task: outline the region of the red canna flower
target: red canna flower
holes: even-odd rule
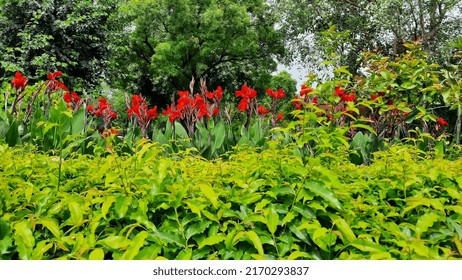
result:
[[[300,92],[300,96],[304,96],[312,92],[313,90],[312,88],[307,86],[304,84],[302,84]]]
[[[221,86],[218,86],[216,90],[213,92],[207,92],[206,94],[207,98],[212,99],[210,100],[214,99],[218,101],[220,101],[222,98],[222,90]]]
[[[219,114],[219,109],[220,108],[216,107],[213,109],[212,116],[217,116],[215,115]]]
[[[243,85],[241,89],[241,90],[236,91],[236,97],[239,97],[252,99],[256,98],[257,92],[253,89],[247,86],[248,85]]]
[[[152,107],[154,108],[148,110],[147,113],[148,119],[158,118],[157,111],[157,106]]]
[[[81,99],[79,96],[76,92],[72,92],[71,95],[72,101],[77,102],[79,102]]]
[[[303,103],[298,99],[296,99],[292,101],[292,104],[296,110],[302,110],[303,106]]]
[[[353,101],[355,99],[356,95],[354,94],[349,94],[351,95],[345,94],[344,93],[341,97],[341,101],[346,101],[344,102]]]
[[[279,88],[278,91],[274,91],[270,89],[268,89],[266,90],[267,94],[271,96],[276,99],[286,98],[284,97],[286,97],[285,93],[284,93],[282,88]]]
[[[371,94],[370,96],[372,100],[376,100],[379,96],[380,97],[384,96],[384,92],[378,92],[378,93],[377,95]]]
[[[56,72],[46,74],[49,81],[47,83],[47,89],[52,91],[56,91],[60,89],[65,90],[63,91],[68,91],[68,88],[60,81],[56,80],[57,78],[62,76],[62,72],[60,71],[54,71]]]
[[[180,112],[173,109],[172,106],[167,106],[167,109],[162,112],[163,115],[168,115],[169,117],[169,121],[172,123],[177,119],[181,117],[181,113]]]
[[[178,91],[178,93],[180,96],[180,97],[177,102],[177,108],[180,112],[184,110],[186,106],[190,104],[191,100],[191,99],[189,96],[189,91]]]
[[[68,92],[66,92],[63,97],[64,101],[67,103],[71,103],[72,101],[71,94]]]
[[[439,117],[437,120],[437,123],[443,126],[447,126],[449,125],[448,122],[443,119],[444,118]]]
[[[66,92],[63,96],[64,101],[67,103],[67,107],[70,108],[72,108],[74,112],[78,110],[83,104],[83,102],[82,100],[77,93],[73,92],[72,93]]]
[[[313,97],[311,100],[311,103],[316,104],[318,104],[318,98],[317,97]]]
[[[242,112],[246,111],[249,107],[249,103],[250,103],[248,98],[243,98],[238,105],[238,110],[242,111]]]
[[[283,114],[281,113],[280,112],[277,116],[276,121],[280,121],[283,120]]]
[[[102,117],[104,121],[105,125],[107,128],[111,120],[117,117],[117,113],[113,112],[111,108],[112,104],[108,104],[106,98],[98,98],[98,105],[97,109],[93,108],[95,107],[91,105],[88,106],[87,110],[94,115],[98,117]]]
[[[149,126],[152,119],[158,118],[157,111],[157,106],[155,106],[151,109],[149,109],[145,99],[140,95],[132,95],[132,102],[131,100],[132,107],[126,110],[130,119],[133,115],[136,120],[135,125],[137,125],[140,129],[144,138],[147,138],[147,130]]]
[[[57,80],[55,79],[62,76],[62,72],[60,71],[56,71],[52,73],[48,73],[47,76],[48,80]]]
[[[346,92],[346,91],[342,89],[338,86],[335,88],[334,96],[343,96]]]
[[[16,72],[15,75],[15,76],[11,81],[11,85],[17,90],[23,90],[26,86],[27,82],[27,78],[23,76],[20,72]]]
[[[253,89],[247,86],[248,85],[243,85],[241,89],[236,91],[236,97],[240,97],[242,98],[239,104],[238,105],[238,109],[241,111],[245,111],[249,109],[250,107],[250,101],[255,98],[256,98],[257,94],[257,92]]]
[[[259,105],[259,107],[257,109],[257,113],[262,116],[266,116],[269,112],[269,110],[264,107],[265,106]]]

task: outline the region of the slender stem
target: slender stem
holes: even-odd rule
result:
[[[459,104],[457,114],[457,118],[455,128],[456,128],[455,137],[455,142],[456,144],[460,144],[460,138],[462,122],[462,104]]]

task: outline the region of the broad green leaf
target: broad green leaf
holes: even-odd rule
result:
[[[31,258],[35,260],[39,260],[43,259],[43,254],[53,247],[53,243],[47,240],[43,240],[39,242],[38,242],[33,251],[32,250],[32,254]]]
[[[245,234],[250,240],[254,246],[257,250],[260,255],[264,255],[263,247],[259,237],[257,233],[256,232],[251,230],[252,231],[247,231]]]
[[[171,232],[167,233],[159,231],[157,231],[153,233],[150,235],[157,237],[161,240],[166,242],[169,243],[177,244],[179,246],[183,248],[185,247],[185,241],[179,234]]]
[[[353,124],[351,124],[350,127],[353,128],[361,128],[366,130],[370,132],[375,135],[377,135],[377,133],[373,128],[368,125],[357,123]]]
[[[440,216],[437,214],[433,212],[429,212],[431,213],[426,213],[419,217],[419,218],[416,224],[416,236],[419,237],[429,229],[435,222],[439,220]]]
[[[454,230],[457,234],[458,236],[462,237],[462,227],[460,223],[458,223],[449,217],[447,217],[446,220],[448,224],[450,230]],[[461,240],[462,242],[462,239],[460,239]]]
[[[307,181],[305,184],[306,187],[313,192],[318,195],[327,200],[331,206],[338,210],[342,210],[342,207],[339,201],[331,191],[325,186],[318,182],[312,181]]]
[[[334,214],[330,213],[328,215],[331,219],[332,221],[342,234],[345,239],[349,242],[351,243],[352,242],[356,239],[356,237],[354,233],[346,221],[342,218]]]
[[[327,251],[331,251],[331,246],[335,245],[337,237],[336,235],[331,233],[330,230],[327,229],[323,227],[314,230],[312,237],[313,240],[315,244],[319,246],[322,250]]]
[[[215,151],[221,147],[223,145],[226,134],[226,129],[223,123],[224,122],[221,122],[215,126],[212,131],[213,139],[212,150]]]
[[[112,249],[117,249],[126,248],[131,244],[131,240],[130,240],[123,236],[118,236],[112,235],[98,241],[97,244],[102,244]]]
[[[115,201],[116,200],[115,196],[111,196],[113,195],[106,197],[101,208],[102,216],[105,218],[111,206]]]
[[[124,253],[121,258],[121,259],[126,260],[131,260],[135,259],[135,258],[139,252],[140,248],[144,247],[145,240],[148,236],[148,233],[145,231],[141,231],[132,239],[130,244],[128,248]]]
[[[423,257],[427,259],[430,259],[430,251],[426,244],[422,241],[414,241],[409,244],[409,246],[414,252]]]
[[[24,221],[20,221],[14,225],[15,232],[15,236],[18,236],[20,239],[22,244],[29,248],[33,248],[35,244],[35,239],[32,232],[28,222]]]
[[[275,209],[274,205],[273,205],[269,207],[269,210],[266,218],[267,220],[266,224],[267,224],[268,229],[273,236],[276,231],[277,227],[279,223],[279,216]]]
[[[190,239],[193,236],[202,233],[204,233],[207,228],[212,224],[212,221],[208,220],[201,220],[199,221],[194,223],[190,225],[189,226],[186,230],[186,231],[185,235],[186,239]]]
[[[265,206],[269,204],[271,201],[267,199],[262,199],[261,201],[256,204],[254,212],[259,212],[263,210]]]
[[[456,247],[459,253],[459,255],[462,255],[462,242],[460,241],[462,237],[462,236],[461,236],[456,233],[454,236],[453,240],[452,240],[456,245]]]
[[[210,246],[215,245],[222,242],[226,239],[226,236],[222,233],[218,233],[220,234],[213,235],[206,238],[198,242],[199,249],[200,249],[205,246]]]
[[[8,222],[2,219],[0,219],[0,240],[4,239],[6,237],[10,230]]]
[[[24,192],[27,203],[30,203],[30,201],[32,197],[33,192],[34,190],[32,186],[27,186],[24,190]]]
[[[193,251],[191,248],[185,248],[179,253],[175,259],[176,260],[191,260]]]
[[[355,239],[351,244],[351,245],[360,250],[364,252],[377,253],[383,252],[387,252],[387,249],[384,247],[378,244],[368,240],[362,239]]]
[[[189,137],[185,129],[179,122],[175,122],[174,124],[175,130],[175,134],[181,138],[185,139],[189,138]]]
[[[417,87],[417,84],[407,81],[401,84],[401,86],[402,88],[407,89],[413,89]]]
[[[73,114],[71,123],[72,131],[71,133],[74,134],[79,134],[83,132],[84,128],[84,123],[85,115],[86,113],[84,108],[83,107]]]
[[[69,221],[72,225],[78,225],[83,219],[83,211],[82,207],[79,203],[75,201],[71,201],[70,203],[69,201],[68,207],[70,212],[70,216]]]
[[[42,218],[36,221],[37,224],[41,224],[47,228],[56,238],[60,238],[61,235],[58,224],[57,225],[56,221],[50,218]]]
[[[305,252],[295,251],[294,250],[287,258],[287,260],[305,259],[311,259],[312,257],[311,255]]]
[[[104,250],[101,248],[95,248],[89,255],[89,260],[104,260]]]
[[[210,185],[205,183],[200,183],[199,186],[200,189],[203,194],[209,199],[212,204],[214,208],[218,207],[218,195]]]
[[[114,209],[116,213],[118,218],[122,218],[125,217],[128,210],[129,206],[131,202],[131,198],[129,197],[124,196],[120,196],[115,200],[115,204]]]
[[[285,217],[284,217],[282,221],[282,225],[284,225],[292,221],[296,216],[297,215],[293,212],[291,211],[287,213]]]
[[[46,135],[49,130],[54,127],[59,126],[59,124],[57,123],[47,122],[43,121],[39,121],[36,126],[39,127],[43,126],[43,130],[42,135]]]
[[[192,202],[188,201],[185,202],[191,212],[197,214],[201,219],[201,209]]]
[[[251,254],[250,257],[251,255],[252,259],[257,260],[266,260],[265,256],[257,254]]]
[[[11,147],[12,147],[21,143],[19,132],[19,125],[17,121],[13,121],[8,129],[7,133],[6,131],[5,139],[6,143]]]

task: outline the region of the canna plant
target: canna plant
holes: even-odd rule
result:
[[[141,131],[143,138],[148,138],[147,132],[150,125],[153,119],[158,118],[157,111],[157,106],[155,106],[151,109],[148,108],[146,101],[140,94],[138,95],[133,95],[131,99],[131,108],[130,105],[128,110],[127,108],[128,118],[134,118],[135,124]],[[128,96],[126,96],[127,105],[130,104]]]

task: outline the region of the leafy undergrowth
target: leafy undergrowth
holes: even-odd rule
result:
[[[282,148],[273,143],[264,151],[241,148],[229,153],[226,158],[209,161],[184,153],[171,157],[163,156],[162,149],[154,144],[140,143],[136,154],[119,156],[115,153],[102,157],[83,155],[70,156],[61,161],[59,157],[42,154],[27,147],[17,148],[0,147],[0,252],[3,259],[459,259],[462,253],[462,160],[435,159],[407,146],[393,146],[388,151],[376,153],[374,163],[368,166],[356,166],[340,158],[331,158],[328,165],[320,157],[303,159],[291,153],[290,148]]]

